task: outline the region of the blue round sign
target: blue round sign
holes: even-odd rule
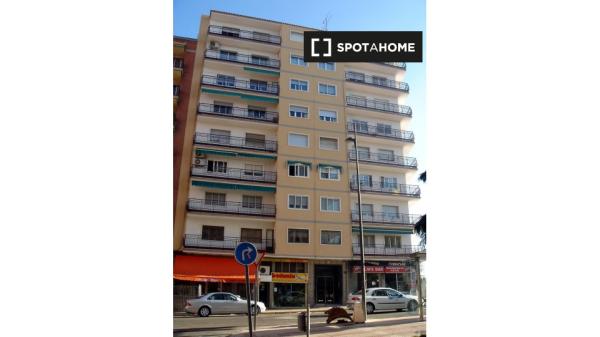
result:
[[[235,258],[237,262],[243,265],[249,265],[255,262],[258,254],[256,248],[253,243],[245,242],[240,242],[236,247],[234,254]]]

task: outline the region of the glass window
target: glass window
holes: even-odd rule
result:
[[[220,161],[208,160],[207,171],[210,172],[226,173],[227,171],[227,162],[223,161]]]
[[[378,123],[377,126],[377,133],[380,134],[387,135],[391,135],[392,133],[392,129],[391,125]]]
[[[385,247],[388,248],[400,248],[401,246],[401,237],[399,236],[385,236]]]
[[[373,235],[364,235],[364,243],[365,247],[375,247],[375,236]]]
[[[340,199],[338,198],[333,198],[321,197],[321,211],[334,212],[339,212],[340,210]]]
[[[229,144],[230,138],[230,131],[226,130],[212,129],[210,131],[210,142],[215,143],[225,144]]]
[[[363,217],[369,217],[369,218],[373,217],[374,211],[373,211],[374,209],[373,204],[361,204],[361,209]],[[355,206],[356,211],[358,211],[358,203],[356,203]]]
[[[304,60],[303,56],[295,55],[291,55],[290,58],[290,63],[294,65],[297,65],[306,67],[307,65],[304,61]]]
[[[248,117],[252,118],[261,119],[265,119],[266,113],[266,108],[262,107],[252,106],[248,106],[248,110],[247,108],[248,113]]]
[[[290,117],[299,118],[308,118],[308,108],[304,107],[297,106],[291,105],[289,111]]]
[[[269,58],[267,57],[256,55],[251,55],[251,62],[252,64],[263,65],[269,65]]]
[[[304,41],[303,34],[298,32],[291,31],[290,34],[290,39],[291,41],[302,42]]]
[[[241,241],[246,242],[259,243],[259,245],[262,241],[262,229],[258,229],[242,228],[241,231]]]
[[[243,195],[242,206],[244,208],[254,208],[258,209],[262,208],[262,196],[253,196]]]
[[[381,187],[382,189],[387,190],[393,190],[397,189],[398,186],[396,177],[381,177],[381,182],[380,180]]]
[[[235,85],[235,77],[226,75],[218,74],[217,77],[217,85],[223,86],[234,87]]]
[[[224,60],[237,61],[237,52],[224,50],[220,50],[219,53],[219,58]]]
[[[309,243],[309,230],[307,229],[288,229],[288,243]]]
[[[291,90],[302,91],[308,91],[308,82],[306,81],[293,79],[291,80],[290,81],[290,88]]]
[[[319,83],[319,93],[322,94],[327,95],[331,95],[335,96],[336,94],[336,86],[334,85],[325,84]]]
[[[319,69],[321,69],[327,71],[335,71],[335,63],[331,62],[319,62],[318,65]]]
[[[341,231],[321,231],[321,244],[331,244],[340,245],[341,243]]]
[[[262,91],[267,91],[267,83],[266,81],[262,81],[250,79],[250,88],[251,90]]]
[[[225,206],[226,194],[222,193],[206,192],[205,195],[205,200],[206,204],[210,205],[214,205]]]
[[[239,37],[240,35],[240,29],[236,28],[224,27],[222,29],[222,35],[228,36]]]
[[[394,161],[394,151],[392,150],[382,150],[380,149],[378,154],[378,158],[379,160],[388,161]]]
[[[233,107],[233,103],[215,101],[213,105],[213,112],[221,114],[232,114]]]
[[[320,137],[320,147],[321,149],[332,150],[338,150],[338,140],[334,138],[332,138]]]
[[[335,167],[320,167],[320,175],[321,179],[326,180],[339,180],[340,173],[340,169]]]
[[[289,195],[288,206],[291,209],[308,209],[308,196],[293,195]]]
[[[245,164],[244,171],[244,175],[249,176],[257,176],[262,177],[264,173],[263,172],[264,167],[263,165]]]
[[[273,283],[273,301],[275,307],[304,307],[305,299],[305,284],[283,283]]]
[[[365,77],[364,73],[353,72],[351,71],[347,73],[347,79],[360,82],[364,82],[365,81]]]
[[[388,81],[385,77],[373,76],[372,75],[372,80],[373,84],[374,84],[382,86],[388,86]]]
[[[210,240],[223,241],[224,239],[224,227],[216,226],[211,226],[203,225],[202,228],[202,240]]]
[[[358,156],[360,160],[370,159],[370,148],[366,147],[360,147],[360,146],[356,149],[358,149]]]
[[[388,219],[395,219],[399,217],[399,211],[398,206],[382,205],[382,212],[385,218]]]
[[[298,177],[308,177],[309,173],[309,166],[301,163],[296,163],[294,164],[289,164],[288,167],[288,172],[289,176]]]
[[[289,135],[288,133],[288,145],[296,147],[300,147],[307,148],[308,146],[308,136],[306,135],[290,133]]]
[[[321,121],[332,122],[337,122],[337,111],[321,110],[319,112],[319,117]]]
[[[261,149],[265,148],[266,144],[265,139],[265,135],[246,133],[245,138],[245,145],[249,147],[252,147]]]

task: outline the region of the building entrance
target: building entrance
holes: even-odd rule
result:
[[[342,266],[322,265],[315,265],[315,303],[327,305],[338,304],[336,305],[342,304]]]

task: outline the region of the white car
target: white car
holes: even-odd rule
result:
[[[186,301],[185,312],[203,317],[207,317],[212,314],[232,314],[247,313],[247,301],[239,296],[231,293],[223,292],[213,292],[194,299],[190,299]],[[258,310],[257,313],[266,311],[266,306],[260,300],[256,305]],[[251,301],[251,308],[253,314],[254,312],[255,301]]]
[[[399,311],[405,309],[408,311],[415,311],[418,306],[418,298],[412,295],[406,294],[390,288],[367,288],[366,293],[367,305],[366,303],[367,310],[367,314],[370,314],[377,310],[397,310]],[[351,310],[355,302],[360,302],[362,296],[361,294],[361,290],[358,290],[348,295],[348,306]]]

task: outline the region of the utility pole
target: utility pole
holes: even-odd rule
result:
[[[424,320],[423,309],[423,303],[422,292],[421,283],[420,264],[419,253],[415,253],[416,273],[417,293],[418,297],[419,315],[419,320],[422,321]]]

